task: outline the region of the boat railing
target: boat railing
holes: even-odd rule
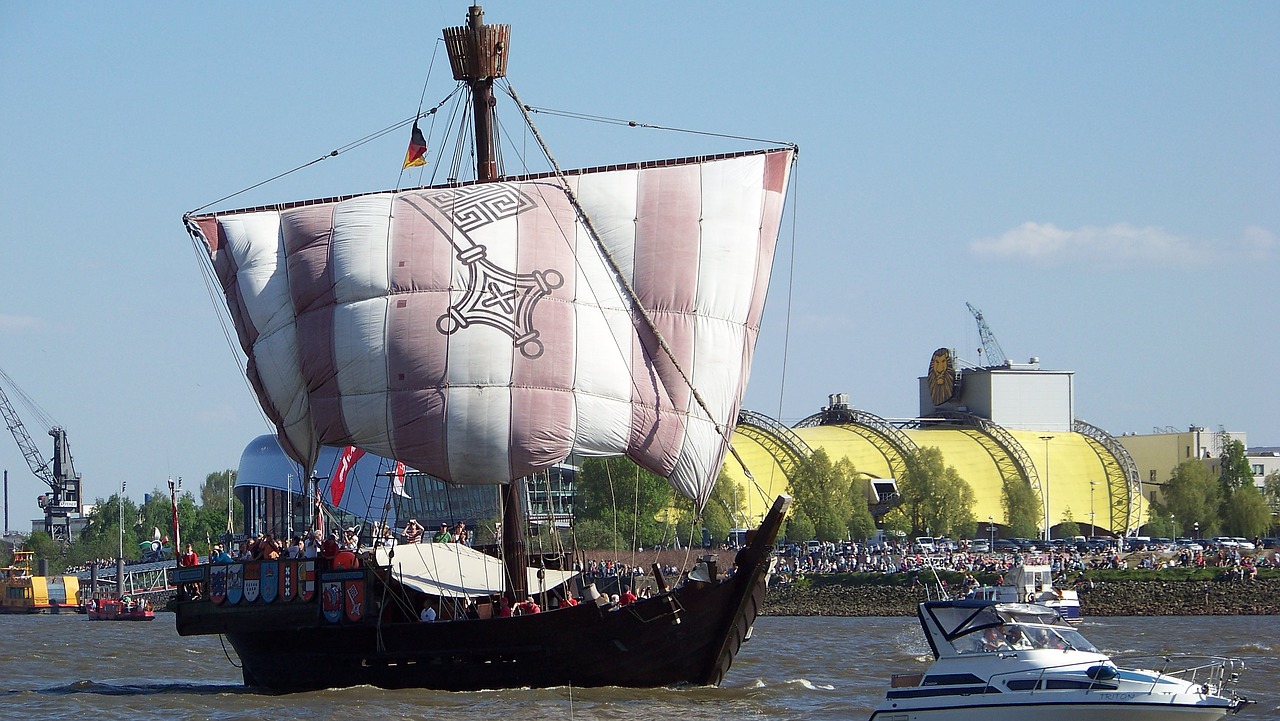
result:
[[[1038,672],[1035,683],[1028,691],[1033,694],[1038,690],[1046,690],[1044,682],[1045,675],[1051,672],[1070,668],[1077,669],[1084,665],[1077,659],[1072,661],[1037,667]],[[1027,677],[1029,669],[1023,668],[994,674],[989,678],[987,684],[989,688],[993,687],[996,680],[1002,677]],[[1114,686],[1106,685],[1104,681],[1099,679],[1094,679],[1086,693],[1096,690],[1111,691],[1115,690]],[[1018,650],[998,653],[998,658],[1019,658]]]
[[[1225,688],[1238,682],[1240,672],[1246,667],[1242,659],[1230,657],[1188,654],[1143,654],[1114,655],[1111,660],[1123,659],[1128,661],[1146,659],[1158,659],[1163,663],[1158,672],[1161,676],[1174,677],[1200,686],[1207,695],[1222,695]],[[1083,664],[1078,660],[1038,667],[1036,682],[1028,691],[1046,690],[1044,680],[1047,673],[1070,668],[1077,669]],[[1023,668],[994,674],[988,679],[988,687],[994,686],[996,680],[1002,677],[1028,677],[1028,669]],[[1096,691],[1113,691],[1114,687],[1106,684],[1106,679],[1095,679],[1085,693]],[[1018,658],[1018,651],[999,653],[1000,658]],[[1154,693],[1159,682],[1158,678],[1153,681],[1148,693]],[[1169,669],[1176,662],[1180,664],[1190,662],[1190,665]]]
[[[1158,672],[1162,675],[1173,677],[1202,686],[1207,694],[1219,695],[1226,687],[1238,682],[1240,672],[1245,669],[1245,663],[1241,658],[1192,654],[1127,654],[1113,657],[1130,661],[1148,659],[1158,660],[1162,663]],[[1169,668],[1177,663],[1178,668]],[[1152,691],[1158,682],[1153,682]]]

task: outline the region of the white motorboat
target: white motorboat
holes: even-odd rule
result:
[[[1214,721],[1250,703],[1232,689],[1244,664],[1235,659],[1201,656],[1161,656],[1160,670],[1118,667],[1112,658],[1098,650],[1054,610],[1041,605],[974,600],[928,601],[918,606],[918,616],[936,660],[924,673],[894,675],[887,696],[871,716],[871,721],[1160,721],[1177,720]],[[1173,671],[1174,660],[1187,664]]]
[[[1076,590],[1054,587],[1051,566],[1047,558],[1033,557],[1005,571],[1000,585],[978,587],[973,594],[973,598],[1002,602],[1025,602],[1046,606],[1055,610],[1069,623],[1078,624],[1082,621],[1079,597]]]

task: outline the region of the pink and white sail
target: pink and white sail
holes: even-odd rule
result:
[[[793,151],[773,150],[571,173],[568,183],[604,247],[677,358],[673,365],[634,311],[558,180],[550,177],[365,195],[329,202],[197,216],[194,220],[207,246],[248,360],[248,375],[289,454],[310,469],[321,445],[358,447],[456,483],[504,483],[577,455],[626,455],[702,504],[719,471],[746,385],[769,277]],[[704,398],[711,418],[698,406],[676,363]]]

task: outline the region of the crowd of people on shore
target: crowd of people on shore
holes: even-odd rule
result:
[[[1122,553],[1113,548],[1094,552],[1058,550],[1040,553],[1012,552],[972,552],[961,550],[930,553],[921,552],[904,543],[867,544],[826,542],[812,546],[787,545],[779,550],[775,571],[782,584],[806,575],[849,573],[916,573],[929,569],[952,571],[962,573],[1001,573],[1033,556],[1037,563],[1048,563],[1055,574],[1082,574],[1093,570],[1138,568],[1149,569],[1181,567],[1220,568],[1225,579],[1256,579],[1258,568],[1280,568],[1280,560],[1275,551],[1260,551],[1255,554],[1227,548],[1213,550],[1166,552],[1145,551]]]

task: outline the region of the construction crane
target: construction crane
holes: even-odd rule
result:
[[[976,320],[980,339],[979,356],[979,367],[990,368],[1005,367],[1009,365],[1009,361],[986,322],[981,311],[966,301],[966,306]]]
[[[51,463],[47,462],[35,444],[4,391],[5,385],[33,406],[29,399],[4,371],[0,368],[0,412],[3,416],[7,427],[14,437],[32,473],[50,487],[51,492],[38,497],[38,503],[45,512],[45,530],[56,541],[62,543],[71,542],[70,518],[79,518],[83,511],[81,496],[81,476],[75,471],[65,429],[59,426],[52,426],[47,433],[54,438],[53,458]]]

